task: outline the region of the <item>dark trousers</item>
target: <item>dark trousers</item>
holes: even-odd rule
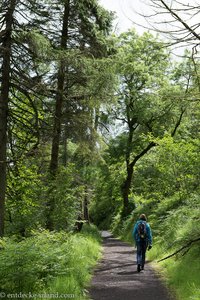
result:
[[[141,241],[136,243],[137,249],[137,265],[141,265],[139,266],[144,267],[145,261],[145,257],[147,246],[147,241],[145,240],[143,241]]]

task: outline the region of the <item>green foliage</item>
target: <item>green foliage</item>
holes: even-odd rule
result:
[[[187,112],[179,128],[176,137],[172,136],[170,131],[166,131],[162,137],[160,136],[156,138],[151,135],[146,137],[155,142],[156,147],[149,152],[146,156],[139,160],[136,166],[130,194],[131,198],[135,205],[135,209],[132,212],[126,219],[122,218],[119,210],[112,215],[113,219],[111,226],[113,233],[133,244],[132,231],[135,223],[141,213],[146,213],[152,228],[153,234],[153,246],[152,250],[148,252],[148,258],[157,260],[165,257],[178,251],[177,254],[163,262],[162,265],[165,271],[165,275],[170,285],[177,293],[180,299],[196,299],[199,295],[199,249],[199,234],[200,230],[199,221],[199,160],[199,143],[198,134],[192,125],[193,121],[189,122],[189,117],[192,112],[195,124],[199,117],[198,113],[194,116],[188,103]],[[116,156],[116,160],[111,157],[112,171],[118,163],[119,166],[119,151]],[[114,155],[113,147],[114,143],[111,142],[112,155]],[[123,149],[123,142],[122,142],[119,149]],[[108,178],[112,178],[112,172]],[[115,143],[117,146],[118,138]]]
[[[8,142],[9,140],[8,154],[9,158],[14,160],[14,164],[17,160],[21,160],[25,153],[32,154],[36,151],[39,140],[39,133],[41,129],[41,124],[44,119],[44,113],[42,109],[41,104],[37,96],[32,92],[27,96],[25,91],[14,90],[11,96],[9,104],[10,116],[8,122]],[[35,77],[35,85],[38,84],[37,88],[39,89],[39,83]]]
[[[22,163],[18,162],[10,171],[7,188],[8,190],[6,206],[6,230],[7,234],[18,234],[24,236],[29,235],[32,229],[36,229],[39,225],[43,225],[42,221],[43,213],[43,209],[41,209],[43,202],[42,196],[45,192],[45,188],[43,184],[41,175],[37,172],[37,165],[31,164],[32,160],[30,159],[26,165]]]
[[[159,40],[154,38],[151,34],[144,33],[142,36],[138,36],[135,31],[129,31],[129,32],[122,34],[119,39],[119,46],[116,68],[120,78],[121,83],[119,88],[118,97],[118,105],[116,105],[115,109],[120,120],[124,120],[128,128],[128,132],[135,131],[134,136],[130,142],[132,142],[132,146],[136,144],[139,148],[143,146],[140,140],[141,135],[151,132],[154,136],[161,136],[166,128],[170,126],[169,117],[174,112],[169,108],[172,101],[172,95],[174,96],[175,89],[169,82],[167,75],[169,68],[168,64],[169,60],[169,56],[163,49],[162,44]],[[134,130],[135,126],[137,127],[137,131]],[[178,103],[174,103],[175,107]],[[136,152],[140,149],[136,148]]]
[[[98,231],[96,226],[92,224],[84,224],[81,231],[81,234],[86,235],[88,237],[95,239],[97,241],[102,242],[102,240],[100,232]]]
[[[99,169],[97,173],[94,188],[94,196],[91,202],[90,207],[90,212],[93,221],[99,228],[104,229],[108,229],[112,223],[113,217],[121,208],[121,193],[120,188],[124,175],[124,171],[121,167],[121,163],[109,166],[110,157],[105,156],[105,160],[99,165]],[[108,163],[107,165],[106,160]]]
[[[199,291],[200,283],[199,278],[200,266],[198,256],[199,258],[199,246],[198,244],[192,248],[187,254],[178,259],[174,259],[172,258],[162,262],[160,266],[165,277],[167,283],[176,294],[177,298],[181,300],[195,299],[199,299],[200,294]],[[165,250],[159,245],[155,245],[155,248],[150,251],[148,255],[150,259],[156,259],[162,256],[164,252],[166,256]]]
[[[62,230],[73,231],[75,223],[81,209],[81,205],[83,197],[83,191],[84,187],[80,185],[76,185],[74,181],[76,177],[76,170],[74,164],[69,163],[67,168],[61,168],[57,174],[56,178],[52,181],[50,180],[48,184],[48,189],[44,197],[50,201],[54,201],[54,210],[51,215],[54,225],[55,230]]]
[[[16,11],[22,11],[22,18],[16,20],[18,14],[14,13],[14,17],[10,19],[12,34],[11,48],[6,54],[10,54],[11,67],[10,78],[1,78],[5,84],[10,83],[9,90],[8,121],[1,124],[1,128],[8,128],[7,157],[8,166],[6,208],[6,235],[14,234],[15,238],[7,238],[0,241],[0,285],[3,291],[40,291],[52,292],[57,289],[60,293],[74,293],[82,297],[85,284],[89,279],[88,270],[98,256],[100,238],[94,227],[83,227],[82,235],[72,235],[77,219],[82,217],[83,204],[85,199],[89,202],[91,218],[99,227],[106,229],[111,228],[114,232],[132,242],[131,230],[140,213],[144,212],[148,215],[153,231],[155,245],[151,252],[152,257],[162,257],[162,253],[171,253],[199,236],[199,146],[199,64],[194,56],[174,65],[164,44],[157,38],[147,32],[140,36],[133,29],[117,37],[108,35],[114,15],[101,7],[97,0],[79,1],[56,1],[53,5],[48,1],[44,4],[34,1],[16,2]],[[48,169],[50,158],[51,141],[53,136],[52,120],[54,116],[56,94],[61,100],[61,127],[56,130],[58,135],[59,165],[58,171],[54,179],[50,178]],[[133,212],[125,218],[122,214],[123,201],[121,193],[129,167],[134,165],[132,185],[128,189],[130,206],[134,208]],[[186,265],[192,255],[196,258],[197,250],[193,243],[182,260],[180,256],[169,268],[170,277],[174,267],[188,271]],[[47,215],[51,219],[55,230],[66,230],[69,234],[42,232],[31,236],[33,230],[44,228]],[[9,1],[0,12],[2,24],[6,23]],[[63,22],[64,8],[70,13],[66,17],[66,27],[63,32],[60,26]],[[188,285],[198,292],[198,283],[194,279],[188,280]],[[149,143],[154,143],[154,147],[150,151],[144,152]],[[7,48],[2,43],[5,39],[3,31],[1,44],[3,51]]]
[[[176,286],[177,294],[178,294],[178,298],[183,300],[192,299],[198,299],[200,296],[200,290],[199,288],[200,284],[199,275],[200,269],[200,265],[198,262],[198,258],[200,253],[199,251],[199,247],[197,247],[190,253],[181,260],[183,261],[176,261],[173,266],[173,268],[171,267],[171,263],[169,262],[165,263],[164,267],[166,267],[168,271],[169,280],[169,284],[172,286]]]
[[[67,234],[63,232],[56,233],[52,232],[44,231],[40,233],[35,232],[33,236],[18,242],[12,238],[7,238],[3,240],[3,248],[0,252],[0,266],[2,271],[0,277],[0,291],[6,294],[15,293],[30,293],[34,294],[54,293],[75,294],[79,297],[83,296],[85,287],[90,277],[90,270],[100,256],[99,235],[96,228],[92,227],[84,228],[84,233],[73,235]],[[98,242],[96,238],[98,236]]]
[[[43,35],[37,30],[33,30],[30,32],[24,32],[24,36],[28,41],[30,47],[35,54],[35,55],[38,59],[38,63],[40,60],[40,64],[42,59],[45,61],[48,61],[52,54],[52,50],[51,48],[50,41]],[[47,66],[46,64],[44,65],[43,63],[42,67]],[[41,69],[41,66],[40,67]]]

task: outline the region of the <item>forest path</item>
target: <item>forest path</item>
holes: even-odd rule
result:
[[[94,273],[94,274],[89,291],[90,296],[92,300],[139,300],[169,300],[174,299],[170,294],[159,278],[159,277],[153,270],[147,262],[145,266],[145,270],[139,273],[137,272],[136,257],[136,250],[128,244],[115,238],[107,231],[102,232],[103,240],[103,249],[104,247],[103,257]]]

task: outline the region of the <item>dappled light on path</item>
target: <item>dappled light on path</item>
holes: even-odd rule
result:
[[[123,300],[132,300],[136,299],[143,300],[168,300],[173,299],[170,295],[166,288],[162,283],[157,275],[153,271],[148,262],[145,264],[145,270],[139,273],[137,272],[136,259],[136,251],[132,246],[118,239],[115,239],[112,235],[107,232],[101,232],[104,240],[104,253],[103,257],[94,273],[91,287],[89,291],[91,299],[96,300]]]

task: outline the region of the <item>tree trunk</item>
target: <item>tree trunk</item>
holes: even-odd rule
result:
[[[55,176],[58,166],[59,142],[60,144],[61,123],[63,104],[64,83],[65,81],[65,61],[61,60],[60,62],[60,66],[58,71],[57,84],[57,88],[56,103],[54,120],[53,137],[51,155],[50,170],[51,174]],[[69,9],[69,0],[65,2],[63,21],[62,31],[61,42],[61,49],[65,50],[67,49],[68,31]]]
[[[13,13],[15,8],[16,2],[15,0],[11,0],[9,8],[8,6],[7,12],[5,16],[5,32],[2,38],[2,50],[3,54],[2,56],[1,79],[0,106],[0,236],[4,236],[4,217],[5,205],[6,183],[6,160],[7,138],[7,127],[8,105],[9,96],[10,76],[10,69],[11,47],[11,38],[13,19]]]
[[[145,148],[137,155],[135,157],[129,165],[127,161],[127,176],[122,187],[123,205],[123,215],[126,216],[127,216],[128,213],[130,213],[129,208],[129,196],[131,185],[133,175],[134,167],[139,159],[145,155],[151,148],[156,146],[157,145],[153,142],[150,142],[146,148]]]
[[[83,205],[83,210],[84,222],[85,220],[88,224],[90,223],[89,218],[88,203],[88,194],[87,187],[86,185],[85,192],[85,193]]]
[[[122,186],[123,205],[123,214],[127,215],[126,214],[128,213],[129,201],[129,195],[131,184],[133,173],[133,169],[134,165],[130,164],[131,146],[133,137],[134,129],[131,122],[129,114],[129,110],[127,106],[127,114],[129,129],[129,134],[126,147],[126,163],[127,175],[125,180]]]
[[[61,128],[61,124],[63,105],[63,100],[65,76],[65,61],[61,59],[60,66],[58,71],[57,84],[57,88],[56,101],[54,121],[53,134],[50,167],[50,173],[52,176],[52,180],[56,179],[55,178],[58,167],[59,148],[60,140]],[[69,0],[65,1],[63,21],[61,40],[61,50],[67,50],[68,31],[69,9]],[[54,229],[53,219],[52,216],[54,211],[55,205],[55,199],[50,196],[47,205],[47,216],[46,225],[47,229],[52,230]]]
[[[65,123],[64,131],[63,146],[63,166],[66,167],[67,165],[67,127]]]
[[[122,186],[123,205],[123,209],[125,216],[128,212],[129,204],[129,196],[132,179],[133,173],[133,164],[132,166],[131,164],[127,166],[127,176],[125,180],[123,185]]]

